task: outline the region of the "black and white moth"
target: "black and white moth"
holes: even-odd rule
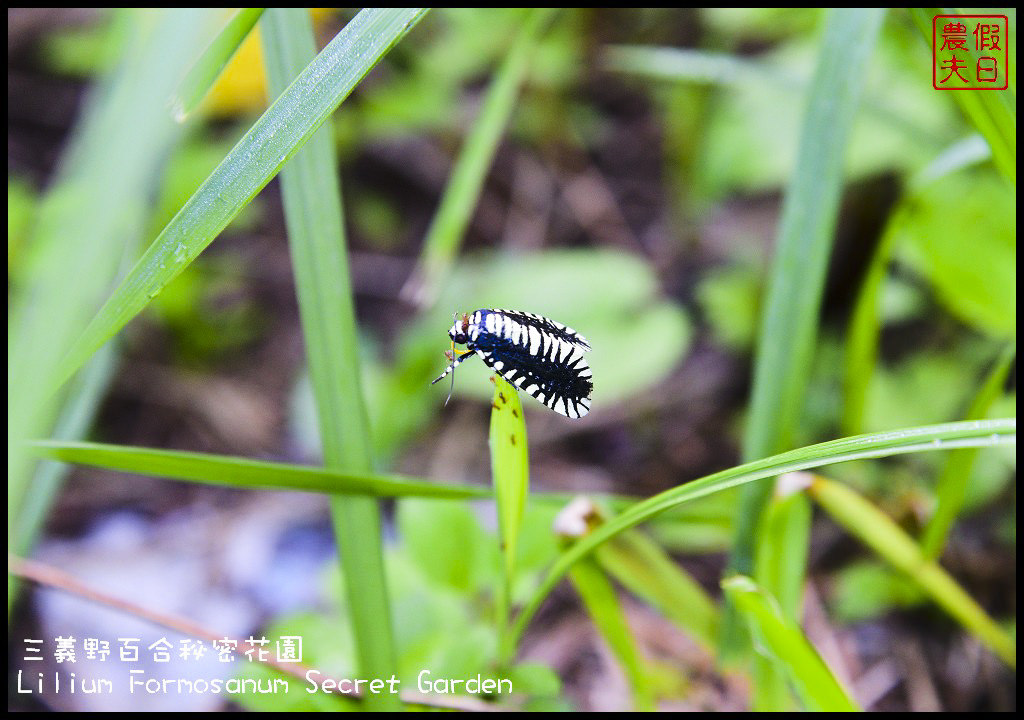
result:
[[[451,363],[432,384],[441,381],[462,362],[475,353],[490,367],[508,381],[559,414],[572,418],[579,418],[588,414],[591,408],[592,372],[582,353],[592,348],[585,338],[569,327],[532,313],[502,309],[479,309],[456,320],[449,332],[453,344],[466,345],[467,351],[451,357]]]

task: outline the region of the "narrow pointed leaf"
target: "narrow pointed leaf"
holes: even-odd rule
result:
[[[772,596],[747,576],[737,575],[723,580],[721,584],[726,596],[749,625],[757,649],[772,659],[790,681],[808,711],[855,711],[860,709],[840,684],[795,622],[784,613]],[[780,708],[761,708],[765,710],[777,710]]]
[[[255,489],[295,490],[333,494],[360,494],[378,497],[398,497],[473,498],[490,497],[490,490],[481,487],[442,485],[404,476],[346,472],[313,467],[191,452],[80,442],[41,441],[30,445],[40,456],[65,462],[143,475],[224,487]]]
[[[937,484],[937,506],[924,531],[921,541],[923,553],[930,558],[937,558],[941,553],[948,535],[964,506],[972,470],[980,450],[975,447],[950,452]],[[1016,342],[1012,341],[1004,350],[993,366],[970,406],[965,419],[970,420],[983,418],[988,414],[993,403],[1000,396],[1016,356]]]
[[[100,347],[146,307],[167,284],[183,271],[217,236],[312,135],[379,60],[426,12],[419,9],[371,9],[360,12],[317,56],[232,149],[227,156],[173,218],[95,316],[64,359],[53,383],[60,386]]]
[[[227,64],[263,14],[264,8],[242,8],[233,15],[222,30],[189,71],[181,85],[178,95],[172,103],[172,111],[177,121],[182,122],[199,104],[207,94]]]
[[[1015,640],[1000,628],[942,567],[925,556],[918,544],[893,521],[859,494],[847,487],[817,476],[808,491],[830,516],[892,566],[904,573],[941,607],[977,637],[1013,669],[1016,663]]]
[[[338,172],[330,130],[325,127],[314,134],[282,174],[281,183],[290,249],[326,467],[340,471],[371,472],[373,461],[368,419],[363,394],[358,348],[359,342],[347,255]],[[357,669],[364,677],[377,678],[390,677],[398,668],[387,584],[385,577],[379,503],[371,497],[334,497],[330,505],[345,583],[349,619],[356,645]],[[296,8],[276,8],[266,13],[263,40],[270,93],[288,93],[288,86],[315,54],[315,41],[308,11]],[[398,710],[401,704],[392,694],[368,694],[363,705],[370,710]]]
[[[534,8],[529,11],[512,46],[496,72],[482,104],[479,116],[475,121],[457,158],[441,201],[427,234],[419,263],[403,292],[408,298],[426,306],[432,305],[437,295],[439,285],[450,270],[480,195],[487,173],[509,120],[515,108],[519,90],[526,76],[532,52],[539,36],[553,12],[553,8]]]

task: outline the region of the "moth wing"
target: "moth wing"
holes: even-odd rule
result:
[[[505,309],[496,309],[492,312],[501,313],[517,321],[531,326],[542,332],[546,332],[585,351],[589,351],[592,349],[588,340],[572,328],[543,316],[528,312]]]
[[[592,348],[588,341],[584,336],[573,329],[556,321],[548,320],[549,323],[559,330],[561,338],[575,345],[585,351],[590,351]]]
[[[495,358],[491,352],[476,350],[486,364],[516,388],[523,390],[547,407],[564,416],[575,419],[583,417],[589,413],[591,405],[589,395],[587,397],[575,398],[555,392],[545,394],[544,389],[536,378],[501,359]],[[592,374],[586,361],[580,356],[575,369],[577,373],[584,373],[588,379]]]

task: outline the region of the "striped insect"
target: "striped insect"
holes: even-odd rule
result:
[[[452,343],[452,351],[447,353],[450,364],[432,384],[443,379],[465,360],[475,354],[506,380],[558,413],[571,418],[579,418],[588,414],[591,408],[592,372],[582,353],[592,349],[585,338],[569,327],[532,313],[502,309],[480,309],[456,319],[449,333]],[[466,346],[467,352],[455,354],[455,344]]]

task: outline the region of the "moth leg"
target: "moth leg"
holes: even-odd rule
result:
[[[474,354],[474,351],[469,351],[459,355],[458,357],[451,361],[451,363],[441,375],[431,382],[431,384],[435,384],[444,378],[455,369],[455,367]]]

